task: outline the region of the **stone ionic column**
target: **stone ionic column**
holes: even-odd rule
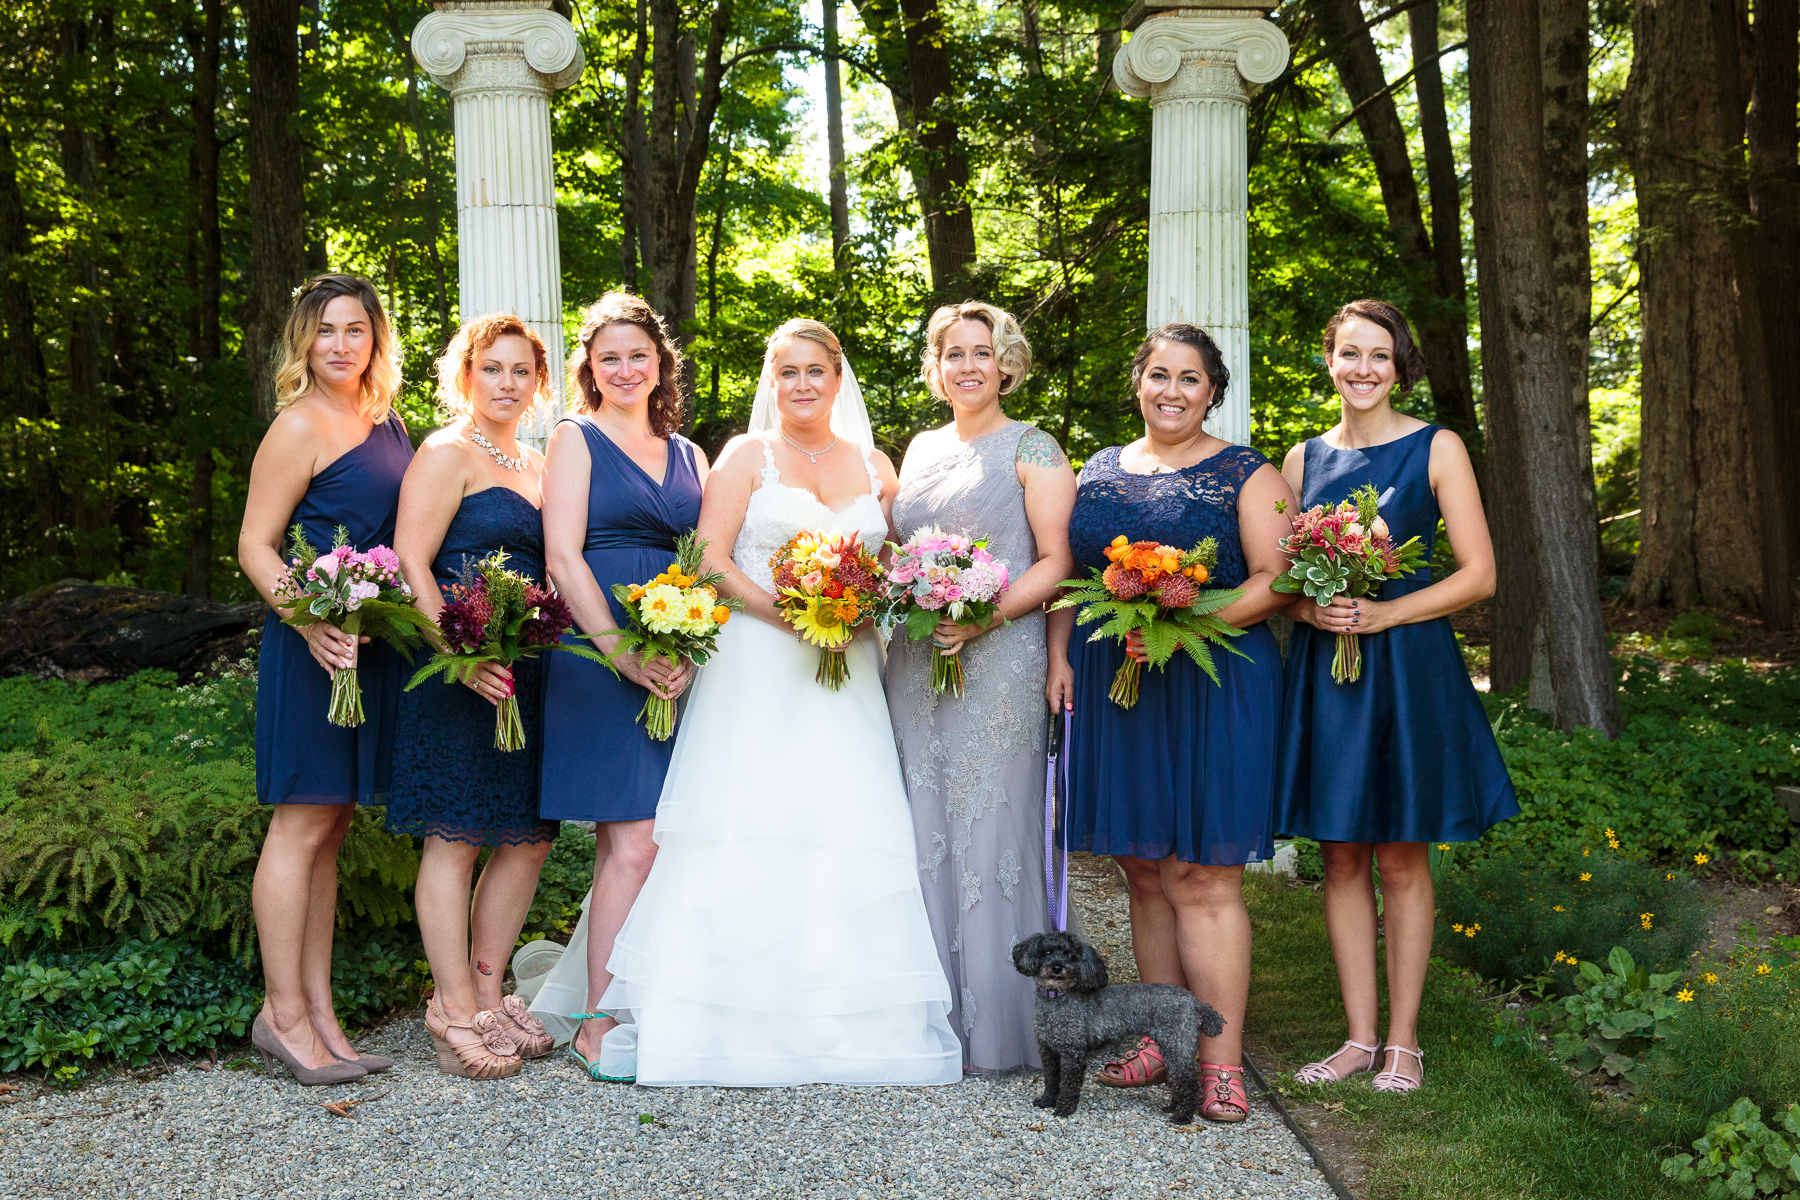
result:
[[[1126,17],[1134,32],[1114,57],[1114,78],[1124,93],[1151,101],[1153,107],[1147,324],[1150,329],[1174,320],[1203,326],[1219,344],[1232,377],[1224,404],[1207,426],[1215,435],[1237,444],[1250,441],[1246,103],[1260,85],[1278,77],[1288,63],[1289,46],[1281,31],[1261,15],[1272,3],[1213,0],[1207,8],[1183,7],[1180,0],[1150,0],[1148,17],[1141,6]]]
[[[549,103],[552,91],[573,84],[584,67],[584,54],[569,21],[550,10],[550,0],[467,0],[439,4],[416,26],[411,43],[415,59],[454,100],[459,257],[459,313],[464,320],[495,311],[513,311],[540,334],[549,353],[558,413],[539,413],[532,428],[520,434],[541,444],[562,407],[564,344],[558,234]]]

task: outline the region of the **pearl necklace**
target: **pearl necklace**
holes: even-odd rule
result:
[[[502,468],[514,471],[524,471],[529,465],[528,459],[522,453],[516,458],[507,456],[501,452],[477,429],[470,427],[470,439],[492,457]]]
[[[832,441],[828,446],[817,452],[813,452],[806,449],[786,434],[785,430],[781,430],[781,436],[791,447],[808,456],[810,461],[815,465],[819,457],[831,451],[838,442],[838,438],[835,434]]]

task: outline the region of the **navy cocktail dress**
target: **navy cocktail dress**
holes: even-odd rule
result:
[[[539,819],[537,785],[542,743],[542,656],[513,663],[514,689],[526,742],[520,750],[504,751],[494,748],[496,706],[463,684],[438,675],[403,693],[400,704],[393,784],[387,814],[389,831],[478,845],[500,846],[553,840],[559,825]],[[464,572],[499,549],[507,553],[505,567],[541,585],[545,579],[542,522],[539,510],[518,491],[498,485],[464,497],[445,534],[431,568],[448,601],[451,587]]]
[[[1361,678],[1341,685],[1330,677],[1336,636],[1296,622],[1287,662],[1276,824],[1280,833],[1338,842],[1454,842],[1475,840],[1488,828],[1519,813],[1513,786],[1447,619],[1437,618],[1360,636]],[[1432,425],[1389,443],[1358,449],[1336,449],[1316,437],[1305,443],[1302,507],[1341,502],[1365,483],[1376,487],[1381,515],[1397,545],[1416,535],[1430,553],[1440,516],[1429,476],[1430,449],[1438,426]],[[1430,585],[1429,560],[1416,574],[1384,583],[1377,599],[1392,600]]]
[[[1071,739],[1069,829],[1073,849],[1154,860],[1171,856],[1202,865],[1237,865],[1266,859],[1272,852],[1273,763],[1282,681],[1279,649],[1267,627],[1259,622],[1231,641],[1249,660],[1214,647],[1213,656],[1221,682],[1217,685],[1182,651],[1161,669],[1142,668],[1139,703],[1123,710],[1106,696],[1125,655],[1123,644],[1112,638],[1088,641],[1097,624],[1074,627],[1068,652],[1074,675],[1074,712]],[[1248,578],[1237,516],[1238,490],[1267,459],[1249,447],[1231,446],[1184,470],[1150,475],[1129,474],[1119,466],[1119,447],[1103,448],[1083,468],[1069,530],[1079,574],[1108,563],[1104,552],[1116,535],[1188,549],[1207,535],[1219,540],[1218,562],[1208,585],[1231,589]]]
[[[332,677],[313,657],[304,637],[271,611],[266,618],[259,649],[255,745],[257,794],[260,804],[384,804],[389,790],[397,699],[405,681],[406,660],[378,639],[359,646],[357,663],[365,720],[357,727],[341,727],[328,721]],[[331,550],[340,525],[358,551],[393,542],[401,480],[414,453],[401,419],[392,415],[372,428],[366,439],[315,475],[286,525],[301,524],[310,543],[319,551]]]
[[[542,762],[541,813],[547,818],[616,822],[654,818],[675,741],[653,741],[636,719],[647,698],[646,690],[599,665],[567,654],[554,654],[546,665],[544,749]],[[677,434],[670,435],[664,479],[656,482],[587,416],[565,418],[581,429],[592,462],[583,557],[612,609],[613,620],[623,627],[626,614],[612,593],[612,585],[644,583],[671,565],[677,537],[696,526],[701,499],[694,444]]]

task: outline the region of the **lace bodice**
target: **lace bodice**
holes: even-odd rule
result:
[[[1208,535],[1218,538],[1218,562],[1211,579],[1213,587],[1237,587],[1248,577],[1238,525],[1237,498],[1244,481],[1268,459],[1248,446],[1230,446],[1191,466],[1174,472],[1143,475],[1127,472],[1120,466],[1120,447],[1105,447],[1090,458],[1080,475],[1077,498],[1070,524],[1070,543],[1080,572],[1107,565],[1104,551],[1115,536],[1155,540],[1186,549]]]
[[[804,530],[855,532],[869,551],[878,553],[887,538],[888,524],[880,502],[881,483],[866,446],[862,451],[863,462],[870,479],[870,492],[861,495],[842,511],[830,509],[813,492],[784,484],[774,461],[770,440],[762,439],[764,463],[761,486],[751,494],[733,550],[733,562],[759,586],[771,592],[775,591],[769,559],[796,534]]]

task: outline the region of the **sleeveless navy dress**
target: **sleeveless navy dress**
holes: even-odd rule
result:
[[[636,718],[648,696],[644,689],[595,663],[558,653],[546,663],[544,748],[542,765],[541,812],[547,818],[611,822],[653,819],[676,739],[653,741]],[[693,443],[675,433],[668,438],[667,470],[659,485],[587,416],[564,418],[580,427],[592,462],[584,559],[622,627],[626,615],[610,589],[615,583],[638,584],[653,577],[672,563],[676,538],[696,526],[702,499]]]
[[[509,753],[494,748],[495,706],[465,685],[438,676],[401,695],[387,825],[392,832],[493,847],[553,840],[559,825],[539,819],[537,785],[542,743],[542,656],[513,664],[514,686],[527,745]],[[431,567],[445,595],[463,571],[499,549],[508,553],[506,567],[542,585],[545,577],[542,523],[539,510],[519,493],[505,486],[494,486],[463,498]]]
[[[407,677],[405,659],[377,639],[360,646],[356,661],[366,720],[352,729],[328,722],[332,676],[313,658],[305,639],[271,610],[266,618],[259,649],[255,747],[257,796],[260,804],[385,804],[390,782],[397,701]],[[286,525],[300,523],[313,547],[323,551],[331,548],[340,525],[359,550],[393,543],[400,483],[414,452],[401,420],[393,415],[373,427],[366,439],[315,475]]]
[[[1097,624],[1075,626],[1068,649],[1075,680],[1068,817],[1072,849],[1155,860],[1171,856],[1202,865],[1235,865],[1264,860],[1272,854],[1273,765],[1282,683],[1279,648],[1265,624],[1257,623],[1231,642],[1248,660],[1216,648],[1212,655],[1222,682],[1217,685],[1182,651],[1160,669],[1143,668],[1138,703],[1127,711],[1106,697],[1125,655],[1123,644],[1114,639],[1088,641]],[[1248,576],[1236,512],[1242,482],[1269,460],[1249,447],[1231,446],[1188,468],[1168,474],[1137,475],[1120,468],[1118,447],[1104,448],[1090,459],[1081,474],[1069,535],[1079,574],[1108,564],[1104,552],[1117,535],[1187,548],[1207,536],[1217,537],[1220,548],[1211,586],[1238,587]]]
[[[1279,831],[1324,842],[1473,842],[1488,828],[1519,813],[1513,786],[1447,619],[1439,618],[1360,636],[1361,679],[1340,686],[1330,676],[1336,636],[1296,622],[1287,661],[1276,822]],[[1372,484],[1396,545],[1416,535],[1430,552],[1440,515],[1429,477],[1430,448],[1439,426],[1432,425],[1390,443],[1358,449],[1335,449],[1317,437],[1305,443],[1302,507],[1338,503],[1363,484]],[[1430,586],[1429,560],[1411,577],[1386,581],[1377,599],[1390,600]]]

